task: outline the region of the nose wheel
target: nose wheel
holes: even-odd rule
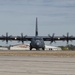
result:
[[[39,51],[39,48],[36,48],[37,51]]]

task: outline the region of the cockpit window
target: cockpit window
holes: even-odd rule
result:
[[[34,40],[42,40],[42,38],[41,38],[37,37],[39,38],[34,38]]]

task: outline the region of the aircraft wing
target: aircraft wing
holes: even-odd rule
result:
[[[22,36],[24,37],[18,36],[7,36],[9,37],[4,36],[0,36],[0,40],[9,40],[20,41],[24,40],[25,41],[31,41],[31,39],[35,36]]]
[[[32,38],[34,38],[34,36],[0,36],[0,40],[2,40],[7,42],[12,40],[13,41],[23,41],[21,42],[27,41],[31,41]],[[48,36],[41,36],[39,37],[43,38],[44,41],[51,41],[51,43],[55,41],[67,41],[68,42],[72,40],[75,40],[75,37],[73,36],[67,36],[69,37],[65,36],[56,36],[52,37]]]
[[[5,37],[4,35],[0,36],[0,40],[5,41],[8,43],[8,41],[22,41],[20,42],[24,43],[24,41],[31,41],[31,39],[35,36],[27,36],[26,34],[24,37],[22,33],[21,36],[12,36],[11,34],[9,37],[7,32]]]
[[[67,41],[67,43],[72,40],[75,40],[75,36],[69,36],[69,33],[67,33],[66,37],[65,35],[61,36],[54,36],[54,33],[51,37],[50,35],[46,36],[38,36],[42,38],[43,38],[44,41],[50,41],[51,43],[57,41]],[[24,43],[24,41],[32,41],[30,40],[36,36],[27,36],[26,34],[24,37],[22,32],[21,35],[22,36],[12,36],[11,34],[9,37],[7,32],[5,37],[4,35],[0,36],[0,40],[6,41],[8,44],[8,41],[12,41],[10,40],[15,41],[22,41],[20,42]]]
[[[42,37],[44,41],[51,41],[51,43],[57,41],[67,41],[67,43],[70,41],[75,40],[75,37],[73,36],[40,36]]]

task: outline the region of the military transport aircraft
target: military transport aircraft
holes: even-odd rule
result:
[[[23,37],[23,33],[21,33],[21,36],[12,36],[11,34],[9,37],[7,32],[5,37],[4,35],[0,36],[0,40],[6,40],[6,42],[7,44],[9,40],[18,41],[22,41],[23,45],[24,43],[24,41],[31,41],[30,44],[30,49],[31,51],[33,47],[34,48],[37,50],[40,48],[43,48],[41,49],[45,50],[45,45],[44,41],[50,41],[51,43],[57,41],[67,41],[67,43],[72,40],[75,40],[75,37],[73,36],[69,36],[69,33],[67,33],[67,36],[63,35],[64,36],[55,36],[54,32],[52,36],[48,35],[49,36],[38,36],[38,26],[37,17],[36,19],[36,23],[35,36],[26,36],[28,35],[24,36]]]

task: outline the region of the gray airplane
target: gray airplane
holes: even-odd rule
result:
[[[0,36],[0,40],[4,40],[2,41],[6,40],[6,43],[9,43],[7,42],[12,40],[15,41],[22,41],[23,44],[25,40],[26,41],[31,41],[30,44],[30,50],[32,50],[34,48],[37,50],[41,49],[40,48],[44,50],[45,50],[45,45],[44,41],[50,41],[51,43],[57,41],[67,41],[67,43],[72,40],[75,40],[75,36],[69,36],[69,33],[67,33],[67,36],[63,35],[64,36],[54,36],[54,33],[51,37],[50,35],[46,36],[38,36],[38,26],[37,17],[36,20],[36,25],[35,32],[35,36],[27,36],[26,34],[24,37],[22,32],[21,35],[22,36],[12,36],[11,34],[9,37],[7,32],[5,37],[4,35]]]
[[[37,21],[37,17],[36,19],[36,26],[35,35],[31,40],[30,46],[30,50],[32,50],[32,48],[36,48],[37,51],[39,48],[43,48],[41,49],[45,50],[45,44],[43,38],[40,36],[38,36],[38,28]]]

